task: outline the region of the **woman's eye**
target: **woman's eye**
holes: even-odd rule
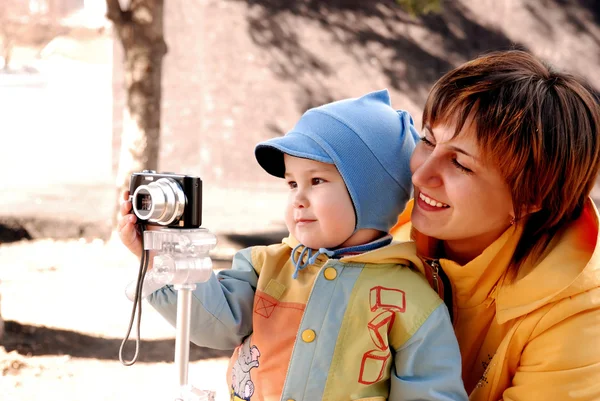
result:
[[[325,180],[321,178],[313,178],[312,181],[312,185],[317,185],[321,184],[325,182]]]
[[[460,164],[457,160],[458,159],[452,159],[452,162],[455,166],[456,167],[463,172],[468,174],[472,174],[473,172],[473,171]]]
[[[294,181],[288,181],[287,183],[290,189],[295,189],[297,187],[297,183]]]
[[[421,142],[423,142],[426,146],[431,147],[435,147],[435,144],[434,144],[430,141],[424,136],[422,137],[420,137]]]

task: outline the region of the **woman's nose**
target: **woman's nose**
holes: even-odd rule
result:
[[[414,187],[425,188],[435,188],[441,186],[443,182],[440,173],[439,162],[429,154],[429,157],[425,157],[419,160],[413,160],[413,169],[412,180]]]

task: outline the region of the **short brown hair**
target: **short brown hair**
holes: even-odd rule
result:
[[[599,134],[600,124],[600,107],[592,94],[583,83],[571,75],[556,71],[527,52],[513,50],[489,53],[464,64],[444,75],[433,87],[426,102],[422,120],[424,126],[433,127],[439,123],[452,124],[456,127],[455,137],[471,118],[478,142],[486,159],[498,167],[510,189],[517,221],[523,217],[524,231],[513,258],[514,273],[528,256],[539,256],[555,234],[568,223],[579,216],[594,185],[600,164]],[[530,214],[526,211],[537,207],[542,209]]]

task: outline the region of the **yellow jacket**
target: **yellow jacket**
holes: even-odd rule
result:
[[[471,401],[496,401],[500,400],[529,401],[600,400],[600,251],[598,247],[599,220],[597,209],[589,199],[582,216],[570,225],[564,233],[553,240],[537,263],[523,268],[516,280],[511,283],[504,281],[509,261],[521,235],[520,227],[511,227],[479,256],[464,266],[440,258],[439,263],[451,282],[453,323],[461,351],[463,367],[463,379]],[[396,240],[406,240],[411,232],[409,218],[412,205],[401,215],[392,232]],[[423,256],[433,239],[412,233]],[[427,270],[430,264],[421,267]]]

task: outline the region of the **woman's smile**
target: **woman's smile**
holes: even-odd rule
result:
[[[417,205],[426,211],[441,211],[449,208],[450,206],[420,192],[419,192]]]

